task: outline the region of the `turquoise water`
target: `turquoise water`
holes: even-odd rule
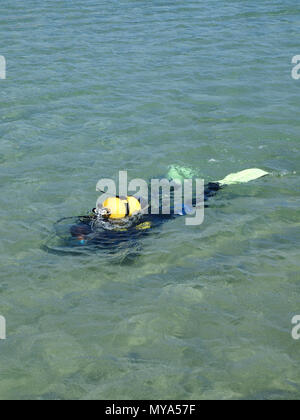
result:
[[[1,6],[0,29],[0,52],[7,60],[7,80],[0,80],[0,171],[1,177],[0,242],[0,314],[7,319],[7,341],[0,341],[0,399],[143,399],[174,398],[189,399],[300,398],[300,342],[291,339],[291,317],[300,312],[299,253],[299,106],[300,82],[291,78],[291,57],[300,53],[299,38],[300,5],[297,0],[273,1],[175,1],[94,0],[26,1],[13,0]],[[141,177],[146,179],[165,173],[169,164],[189,166],[208,182],[249,167],[261,167],[272,175],[251,184],[229,187],[212,199],[203,225],[192,228],[185,225],[183,217],[169,222],[139,242],[139,254],[131,259],[132,249],[124,246],[113,258],[92,250],[81,254],[45,252],[53,233],[53,224],[60,218],[85,213],[95,205],[97,180],[104,177],[116,178],[119,170],[128,170],[130,178]]]

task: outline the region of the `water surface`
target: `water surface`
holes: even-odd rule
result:
[[[0,341],[0,397],[12,399],[138,399],[179,398],[183,399],[298,398],[300,386],[300,343],[291,339],[291,317],[300,312],[299,263],[299,105],[300,83],[291,78],[291,57],[300,53],[299,38],[300,5],[296,0],[276,1],[202,1],[68,0],[54,1],[12,0],[1,6],[0,31],[0,53],[7,59],[7,80],[0,80],[0,170],[1,178],[0,233],[0,314],[7,318],[7,341]],[[119,170],[128,170],[130,178],[141,177],[146,179],[164,174],[171,163],[188,166],[208,182],[249,167],[259,167],[270,172],[271,176],[250,184],[223,189],[206,211],[204,224],[195,228],[185,226],[183,217],[167,223],[140,241],[137,256],[130,258],[132,249],[123,247],[113,256],[91,251],[82,253],[46,252],[55,222],[61,218],[85,213],[95,205],[97,180],[104,177],[116,177]]]

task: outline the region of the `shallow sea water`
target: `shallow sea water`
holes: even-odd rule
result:
[[[291,78],[291,57],[300,53],[299,40],[300,5],[296,0],[276,1],[144,1],[46,0],[42,2],[13,0],[0,7],[0,52],[7,60],[7,80],[0,80],[0,233],[0,314],[7,319],[7,340],[0,342],[0,399],[18,399],[298,399],[300,394],[300,343],[291,338],[292,316],[300,313],[299,239],[299,106],[300,82]],[[202,226],[187,227],[183,218],[168,222],[139,241],[137,250],[123,246],[112,256],[86,249],[81,253],[55,247],[52,242],[54,223],[61,218],[85,213],[96,204],[96,182],[102,177],[116,178],[119,170],[129,170],[129,177],[149,179],[165,173],[172,163],[192,168],[198,176],[209,182],[248,167],[258,167],[271,172],[270,176],[246,185],[228,187],[211,200]]]

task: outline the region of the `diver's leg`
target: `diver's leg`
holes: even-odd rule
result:
[[[205,185],[204,196],[204,200],[207,201],[207,199],[216,195],[216,193],[223,187],[217,182],[211,182]]]

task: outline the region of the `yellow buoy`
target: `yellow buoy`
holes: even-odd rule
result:
[[[105,200],[103,204],[103,208],[107,210],[109,219],[122,219],[128,216],[132,216],[140,211],[141,211],[141,205],[139,201],[134,197],[129,196],[127,197],[111,197]]]
[[[141,206],[140,202],[136,198],[132,196],[128,196],[127,199],[128,204],[129,208],[129,216],[132,216],[137,213],[141,211]]]

